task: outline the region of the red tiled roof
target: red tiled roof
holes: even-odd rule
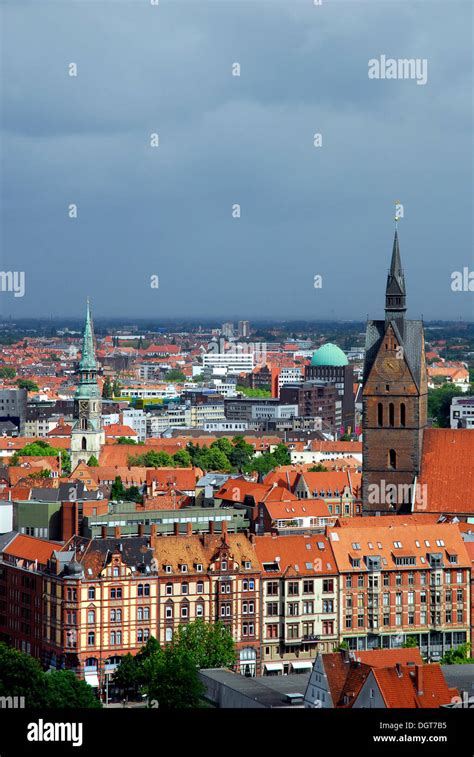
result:
[[[327,505],[323,499],[306,499],[300,500],[296,498],[290,502],[278,501],[280,502],[265,501],[266,508],[272,520],[281,520],[297,518],[318,517],[331,517]]]
[[[455,553],[458,557],[457,568],[470,567],[469,559],[459,530],[455,524],[447,523],[405,523],[403,518],[401,525],[383,525],[385,516],[378,518],[382,525],[373,525],[371,529],[365,526],[341,527],[327,529],[339,571],[356,571],[361,569],[351,565],[350,554],[356,554],[362,560],[367,556],[376,555],[385,561],[383,569],[392,569],[396,567],[394,556],[407,550],[415,557],[415,568],[428,568],[427,552],[441,552],[445,567],[451,566],[446,553]],[[443,542],[444,547],[436,544],[439,540]],[[362,522],[366,518],[359,518],[356,523]],[[360,550],[352,546],[359,543]],[[401,544],[400,548],[395,548],[395,543]]]
[[[334,575],[337,570],[333,553],[328,538],[320,534],[314,535],[296,535],[274,536],[268,535],[256,537],[255,542],[259,562],[269,564],[279,563],[279,571],[268,571],[265,576],[280,575],[288,569],[294,574],[308,576],[321,575]]]
[[[460,695],[457,690],[448,687],[439,664],[432,664],[428,665],[420,665],[415,668],[403,665],[397,670],[396,666],[372,670],[387,708],[438,708],[443,705],[451,703],[454,696]],[[423,677],[422,688],[423,693],[417,693],[416,675],[420,671]]]
[[[469,429],[452,429],[430,428],[424,430],[421,468],[419,480],[422,493],[426,484],[426,496],[414,505],[418,511],[423,509],[430,512],[465,513],[474,514],[474,433]]]
[[[146,470],[146,479],[147,487],[153,488],[153,491],[168,491],[171,489],[176,489],[182,491],[189,491],[195,489],[198,478],[197,469],[193,468],[156,468]]]
[[[22,534],[18,534],[8,545],[3,551],[6,554],[22,559],[30,561],[38,560],[39,563],[46,564],[47,560],[51,557],[52,551],[61,547],[57,543]]]

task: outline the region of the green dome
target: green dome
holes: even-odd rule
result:
[[[343,366],[348,365],[348,360],[345,354],[337,345],[330,343],[326,343],[314,352],[311,362],[311,366]]]

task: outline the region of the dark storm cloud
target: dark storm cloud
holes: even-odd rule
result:
[[[2,268],[26,271],[26,295],[21,300],[2,294],[3,314],[78,314],[88,293],[97,315],[238,315],[252,317],[359,317],[380,312],[393,231],[393,201],[402,199],[406,216],[400,223],[401,250],[407,278],[410,314],[428,317],[472,317],[472,293],[450,291],[450,272],[472,265],[472,121],[471,4],[453,2],[327,2],[315,8],[309,0],[230,2],[159,2],[76,2],[8,3],[3,10],[3,179]],[[428,84],[419,87],[415,81],[371,81],[367,75],[367,60],[381,56],[428,59]],[[66,217],[69,203],[78,204],[78,220]],[[160,148],[148,146],[151,132],[159,132]],[[69,62],[78,63],[77,79],[66,75]],[[313,133],[323,133],[323,147],[313,148]],[[241,204],[242,218],[231,219],[232,204]],[[241,63],[241,77],[231,77],[232,62]],[[151,274],[160,276],[159,290],[149,288]],[[323,288],[313,289],[314,274],[323,275]]]

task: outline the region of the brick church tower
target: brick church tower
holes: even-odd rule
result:
[[[406,294],[404,274],[401,264],[398,235],[396,230],[386,289],[385,320],[368,320],[366,334],[366,347],[363,377],[363,472],[362,485],[363,511],[367,513],[387,513],[410,509],[414,488],[420,467],[423,433],[427,423],[427,382],[423,325],[421,320],[406,320]]]

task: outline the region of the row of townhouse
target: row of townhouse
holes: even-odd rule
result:
[[[354,650],[399,648],[408,637],[415,637],[425,658],[436,661],[446,650],[471,640],[471,563],[457,524],[410,522],[410,516],[399,516],[400,525],[354,526],[355,519],[327,529],[325,534],[277,536],[240,533],[215,533],[211,521],[208,533],[160,537],[152,526],[150,534],[124,538],[117,527],[113,538],[86,539],[75,535],[64,546],[11,532],[0,537],[0,638],[40,658],[46,667],[68,667],[93,685],[102,687],[107,673],[113,671],[124,654],[137,652],[151,635],[166,645],[179,625],[198,619],[210,622],[221,620],[230,630],[237,646],[236,668],[244,675],[275,674],[310,669],[318,651],[329,653],[343,640]]]

